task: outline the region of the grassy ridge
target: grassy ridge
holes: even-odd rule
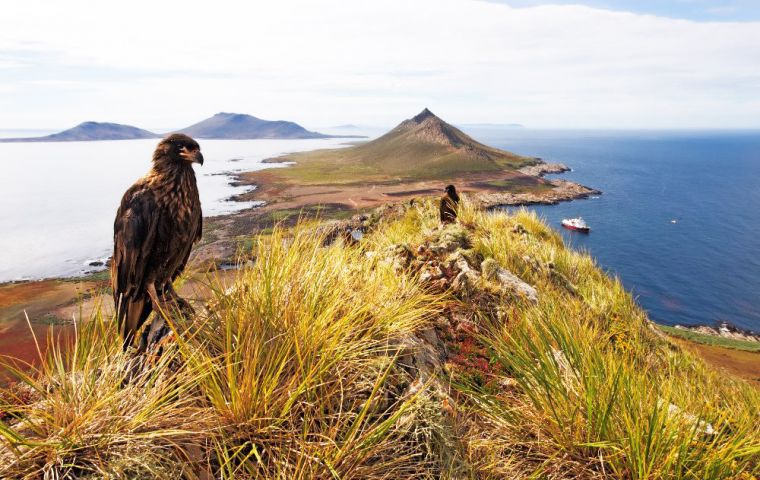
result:
[[[291,230],[277,229],[252,241],[255,264],[240,271],[232,289],[216,288],[206,313],[194,322],[174,325],[176,339],[143,375],[124,383],[134,361],[121,353],[113,321],[98,314],[82,326],[73,344],[52,347],[41,367],[16,371],[21,383],[0,392],[0,478],[102,478],[198,478],[205,474],[226,478],[752,478],[760,472],[760,394],[748,384],[716,373],[658,333],[618,280],[606,276],[588,256],[565,248],[559,235],[528,212],[489,214],[463,205],[459,225],[439,229],[434,204],[427,202],[406,208],[400,216],[384,217],[357,247],[338,243],[325,248],[319,230],[304,222]],[[537,288],[537,303],[501,289],[484,274],[464,288],[435,289],[420,273],[421,251],[431,252],[442,237],[458,243],[463,258],[489,259]],[[411,362],[417,348],[442,344],[443,365],[427,380]],[[393,257],[399,250],[415,259],[401,269]]]

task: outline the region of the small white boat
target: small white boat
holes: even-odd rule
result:
[[[568,229],[583,232],[590,232],[590,227],[586,223],[581,217],[575,217],[577,218],[565,219],[562,220],[562,226]]]

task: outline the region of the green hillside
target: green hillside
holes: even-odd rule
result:
[[[296,161],[296,165],[278,172],[279,175],[295,178],[302,182],[339,181],[353,181],[370,177],[407,180],[442,179],[461,174],[491,172],[515,169],[523,166],[538,163],[537,159],[522,156],[487,146],[473,139],[455,127],[443,121],[425,108],[420,114],[401,123],[383,136],[366,143],[342,149],[321,150],[288,155],[280,159]]]
[[[238,271],[231,289],[210,277],[215,295],[197,306],[198,318],[173,322],[174,341],[165,344],[162,356],[144,359],[149,366],[130,379],[136,360],[122,353],[115,322],[97,311],[79,327],[73,343],[50,348],[41,366],[20,368],[17,384],[0,388],[0,478],[450,479],[754,479],[760,472],[760,390],[711,368],[670,341],[653,326],[620,281],[605,274],[588,255],[567,248],[559,235],[526,210],[513,214],[478,211],[463,198],[458,224],[440,227],[432,200],[381,207],[364,220],[365,235],[358,244],[325,241],[336,224],[304,223],[251,240],[250,261]]]

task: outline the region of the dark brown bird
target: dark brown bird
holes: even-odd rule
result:
[[[441,198],[439,210],[440,210],[440,221],[445,224],[455,222],[457,217],[457,207],[459,202],[459,198],[454,185],[448,185],[445,189],[446,194]]]
[[[111,269],[111,279],[118,324],[123,341],[124,350],[133,344],[135,335],[154,309],[168,313],[173,308],[193,310],[174,290],[172,283],[185,268],[193,244],[202,237],[202,211],[192,163],[204,164],[198,142],[183,134],[172,134],[162,140],[154,151],[152,169],[125,192],[114,221],[114,251]],[[147,335],[143,335],[138,351],[146,349]]]

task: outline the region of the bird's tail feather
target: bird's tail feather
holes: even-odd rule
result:
[[[129,298],[122,296],[117,300],[117,323],[121,337],[123,340],[123,346],[124,350],[133,344],[136,333],[151,313],[152,306],[149,298],[142,297],[136,298]]]

